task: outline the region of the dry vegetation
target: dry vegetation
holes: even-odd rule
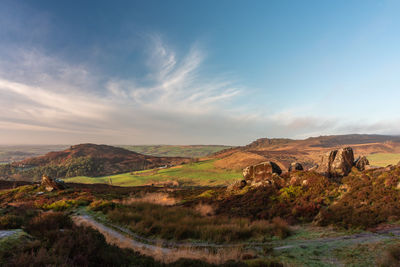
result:
[[[3,251],[1,256],[10,266],[23,265],[29,262],[39,265],[57,265],[82,266],[98,264],[98,259],[107,264],[114,261],[118,265],[128,265],[133,262],[145,266],[157,266],[161,264],[153,259],[141,256],[129,250],[124,250],[107,244],[100,233],[71,224],[70,215],[77,210],[85,210],[102,218],[106,221],[129,229],[134,233],[152,240],[168,240],[172,242],[202,242],[224,244],[256,242],[285,242],[293,231],[290,225],[312,223],[322,226],[332,226],[342,229],[371,229],[383,223],[396,222],[400,221],[400,165],[385,168],[373,169],[362,172],[353,169],[350,175],[340,180],[333,180],[311,171],[299,171],[281,176],[287,181],[296,176],[291,185],[279,186],[262,186],[254,188],[246,187],[238,192],[230,192],[221,187],[172,188],[142,187],[115,187],[104,185],[84,185],[72,184],[68,190],[43,193],[43,189],[37,185],[26,185],[13,188],[13,183],[7,183],[11,189],[0,191],[0,229],[24,229],[33,239],[14,250]],[[386,251],[385,261],[378,262],[382,266],[397,266],[399,261],[398,246],[394,245]],[[102,257],[94,259],[96,251],[102,251]],[[196,262],[200,266],[208,266],[203,262]],[[92,245],[82,248],[87,241]]]
[[[101,211],[113,222],[127,226],[134,232],[147,237],[155,237],[170,240],[195,240],[222,243],[236,242],[246,240],[264,240],[276,236],[284,238],[290,234],[289,226],[282,220],[276,217],[271,223],[263,220],[251,221],[246,218],[231,218],[220,216],[204,216],[192,209],[181,207],[166,207],[155,204],[143,202],[136,202],[129,205],[116,205],[110,202],[93,202],[91,205],[92,210]]]

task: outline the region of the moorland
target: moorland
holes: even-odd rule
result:
[[[158,157],[107,146],[87,145],[74,146],[62,151],[7,164],[1,166],[4,180],[0,182],[0,264],[8,266],[43,265],[94,266],[98,265],[173,266],[210,266],[214,265],[237,266],[398,266],[400,262],[400,166],[400,139],[395,136],[362,135],[316,137],[303,140],[277,139],[260,139],[246,146],[229,148],[202,157]],[[321,171],[327,154],[331,155],[334,150],[336,159],[329,162],[327,171]],[[54,180],[54,186],[41,182],[42,175]],[[356,165],[357,158],[363,156],[370,164]],[[93,162],[101,162],[99,169],[89,168]],[[294,161],[303,167],[289,168]],[[251,165],[253,174],[242,170]],[[273,161],[281,171],[269,167]],[[352,149],[336,150],[343,147],[351,147]],[[346,158],[351,153],[351,161]]]

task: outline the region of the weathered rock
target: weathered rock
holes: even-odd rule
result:
[[[42,176],[41,185],[44,186],[47,191],[60,190],[66,189],[67,187],[65,183],[61,180],[57,179],[53,179],[44,175]]]
[[[360,171],[364,171],[365,170],[367,165],[369,165],[369,163],[368,159],[364,156],[358,158],[357,159],[354,163],[355,167]]]
[[[324,175],[328,176],[330,175],[330,171],[331,165],[336,156],[337,152],[338,152],[337,150],[333,150],[324,154],[321,159],[320,163],[316,169],[314,170]]]
[[[244,169],[243,170],[243,177],[246,179],[251,179],[249,178],[253,177],[254,171],[254,166],[249,166]]]
[[[254,180],[262,180],[269,177],[274,173],[280,175],[282,172],[281,168],[275,163],[273,162],[264,162],[259,164],[246,167],[243,171],[243,176],[247,181],[247,179]]]
[[[345,176],[349,174],[354,164],[354,155],[353,151],[351,147],[345,147],[347,148],[343,148],[339,149],[333,162],[332,161],[330,172],[331,176]]]
[[[303,170],[303,166],[301,164],[297,162],[294,162],[290,164],[288,171],[290,172],[294,171],[298,171]]]
[[[319,166],[317,165],[316,165],[312,166],[312,167],[307,170],[309,171],[316,171],[317,170]]]
[[[243,189],[247,184],[246,180],[239,180],[237,181],[236,181],[229,185],[227,188],[228,191],[237,191]]]
[[[334,150],[327,153],[322,156],[321,161],[316,171],[329,177],[336,177],[345,176],[349,174],[354,164],[354,154],[352,148],[347,147],[345,148],[341,148],[338,150]]]

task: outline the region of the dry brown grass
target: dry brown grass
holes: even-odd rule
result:
[[[73,220],[77,225],[91,227],[103,234],[107,242],[107,243],[115,245],[121,248],[128,248],[140,253],[140,254],[152,257],[156,260],[165,263],[171,263],[183,258],[188,258],[196,260],[199,260],[214,264],[221,264],[231,260],[241,260],[244,254],[245,255],[250,253],[240,246],[234,246],[223,248],[200,248],[190,245],[173,248],[164,248],[160,246],[148,245],[138,242],[111,229],[104,226],[103,225],[85,217],[74,217]]]
[[[130,204],[139,202],[157,204],[163,206],[170,206],[174,205],[179,202],[179,200],[168,195],[167,193],[158,192],[156,193],[151,193],[141,194],[143,195],[127,198],[119,201],[117,202],[126,205],[130,205]]]
[[[211,216],[215,214],[215,211],[212,205],[200,203],[195,206],[195,211],[202,215],[203,216]]]
[[[286,237],[290,232],[289,227],[282,224],[284,223],[269,222],[264,220],[260,221],[251,221],[246,218],[230,218],[223,216],[204,216],[190,208],[174,206],[172,207],[162,206],[150,203],[139,202],[135,202],[129,205],[118,205],[114,207],[105,205],[103,210],[100,205],[96,210],[100,210],[114,223],[127,226],[132,231],[142,236],[154,238],[161,238],[167,240],[198,240],[217,243],[226,243],[243,241],[248,240],[263,240],[273,236]],[[204,206],[199,207],[205,212],[211,212],[210,207]]]
[[[214,163],[215,167],[223,169],[242,169],[250,165],[252,165],[268,160],[264,157],[250,152],[237,152],[218,160]]]

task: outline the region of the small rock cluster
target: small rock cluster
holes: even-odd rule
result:
[[[305,185],[309,184],[307,180],[302,180],[302,176],[300,171],[304,170],[303,166],[298,162],[291,163],[288,169],[289,175],[286,180],[281,177],[282,171],[280,167],[274,162],[269,161],[246,167],[243,171],[243,180],[238,180],[228,187],[228,190],[238,191],[248,186],[250,187],[269,186],[276,186],[279,188],[288,185],[300,184]],[[320,164],[313,167],[308,171],[315,171],[329,178],[339,178],[348,175],[354,166],[360,171],[370,168],[368,159],[364,156],[358,158],[354,161],[354,153],[352,147],[346,147],[328,152],[322,156]]]
[[[282,174],[282,169],[275,163],[270,161],[268,162],[264,162],[246,167],[243,171],[243,180],[238,181],[234,182],[231,186],[228,187],[228,190],[236,191],[242,189],[247,186],[251,187],[268,186],[283,186],[285,183],[284,179],[279,176]]]
[[[244,179],[249,180],[249,179],[259,181],[259,180],[263,180],[267,177],[272,175],[274,173],[280,175],[282,172],[281,168],[275,163],[270,161],[269,162],[265,162],[257,164],[258,165],[253,165],[246,167],[243,171],[243,175]]]
[[[66,184],[62,181],[63,180],[49,178],[48,176],[44,175],[43,174],[41,182],[41,186],[44,186],[46,190],[46,191],[63,190],[67,188]]]
[[[365,156],[361,157],[354,161],[354,153],[352,147],[344,147],[346,148],[341,148],[337,150],[333,150],[327,153],[322,156],[320,164],[316,167],[315,171],[324,175],[328,177],[342,177],[348,175],[353,167],[355,167],[361,171],[365,170],[367,165],[369,165],[369,161]]]

